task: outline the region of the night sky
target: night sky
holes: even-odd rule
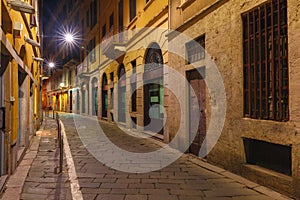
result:
[[[57,4],[58,0],[42,0],[42,11],[43,23],[44,27],[47,26],[47,22],[52,18],[55,17],[53,13],[54,6]]]

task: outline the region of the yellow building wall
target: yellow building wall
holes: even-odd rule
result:
[[[28,120],[19,118],[19,85],[18,76],[19,68],[25,68],[34,79],[33,90],[34,107],[33,111],[35,116],[32,120],[36,129],[39,125],[40,120],[39,116],[40,96],[39,97],[40,89],[40,70],[39,63],[33,60],[33,56],[40,57],[40,52],[39,48],[34,47],[24,41],[24,36],[30,39],[30,31],[34,40],[37,40],[36,36],[38,29],[37,27],[32,27],[26,26],[26,24],[30,25],[30,14],[23,14],[28,23],[25,23],[21,13],[8,7],[6,1],[1,1],[1,11],[6,9],[5,14],[1,12],[1,18],[11,22],[12,27],[14,27],[14,22],[21,22],[23,26],[21,33],[21,38],[15,38],[13,35],[13,30],[5,32],[5,38],[9,41],[10,45],[7,45],[15,51],[17,55],[12,55],[12,60],[8,66],[4,74],[5,86],[5,90],[4,96],[6,102],[5,105],[7,112],[7,132],[10,133],[10,144],[14,147],[8,151],[9,162],[8,173],[14,170],[16,163],[16,150],[14,146],[18,143],[19,126],[22,120],[27,123],[23,130],[29,129],[30,125]],[[28,82],[24,84],[29,86],[23,90],[26,94],[30,93],[28,74],[23,83]],[[29,109],[25,112],[30,112],[30,95],[28,95],[27,104],[21,107],[25,110]],[[21,134],[28,134],[27,132],[22,130]],[[36,54],[34,54],[33,48],[36,50]],[[19,66],[20,62],[23,62],[22,66]],[[31,4],[31,0],[26,2]],[[10,24],[2,24],[5,26]],[[29,145],[28,141],[25,145]],[[35,19],[38,19],[37,15]]]

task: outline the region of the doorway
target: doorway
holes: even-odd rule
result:
[[[102,92],[102,116],[103,118],[107,118],[108,104],[108,82],[106,73],[104,73],[102,79],[102,90],[101,88]]]
[[[125,123],[126,121],[126,73],[125,66],[122,64],[121,63],[118,73],[118,122],[122,122]]]
[[[163,56],[162,51],[160,47],[157,43],[153,43],[148,46],[145,56],[144,79],[144,120],[144,129],[158,134],[163,135],[164,131],[163,123],[164,121],[164,90],[163,67]]]
[[[72,113],[73,101],[73,93],[71,89],[70,92],[70,97],[69,101],[70,105],[70,113]]]
[[[206,84],[204,79],[201,75],[198,70],[194,69],[196,70],[187,71],[186,73],[187,79],[188,81],[190,86],[188,90],[189,113],[189,130],[197,130],[196,131],[196,133],[192,133],[189,131],[189,140],[191,144],[189,148],[189,152],[193,154],[198,156],[203,142],[205,138],[206,134]],[[194,96],[191,92],[191,87],[194,91]],[[199,115],[199,117],[195,117],[195,115]],[[195,120],[199,119],[199,122]]]

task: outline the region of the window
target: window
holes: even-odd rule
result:
[[[253,165],[257,165],[271,170],[291,176],[292,174],[292,149],[290,146],[286,146],[252,139],[244,138],[243,139],[246,158],[247,163]]]
[[[110,31],[113,27],[114,21],[114,14],[113,12],[110,16]]]
[[[82,19],[81,24],[81,38],[83,42],[84,36],[84,19]]]
[[[35,14],[30,14],[30,26],[33,27],[37,27],[36,16]],[[35,8],[36,7],[36,3],[35,0],[32,0],[31,3],[31,5]]]
[[[137,93],[136,88],[137,90],[136,86],[137,88],[136,82],[136,60],[135,60],[131,62],[132,66],[132,68],[133,78],[135,79],[133,82],[132,80],[131,87],[132,92],[131,95],[131,110],[132,112],[136,112],[137,110],[136,97],[137,99]]]
[[[110,78],[111,82],[114,82],[114,72],[111,72],[110,74]]]
[[[91,11],[90,18],[91,27],[90,25],[91,30],[96,24],[97,22],[97,0],[94,0],[96,1],[90,3],[90,13]]]
[[[89,41],[88,49],[89,51],[89,61],[92,63],[96,61],[95,48],[95,36],[93,39]]]
[[[288,88],[288,53],[287,18],[287,5],[286,0],[281,0],[279,1],[270,1],[242,15],[243,25],[243,42],[244,96],[244,113],[245,117],[257,119],[262,119],[280,121],[286,121],[289,119],[288,102],[288,97],[289,93]]]
[[[106,25],[105,23],[102,27],[102,39],[105,37],[106,33]]]
[[[136,0],[130,0],[130,21],[134,20],[133,19],[136,15]]]
[[[192,41],[187,43],[186,45],[187,57],[188,64],[196,62],[201,60],[205,58],[205,35],[203,35]]]
[[[86,26],[89,27],[89,11],[87,11],[86,14]]]
[[[147,53],[145,59],[145,61],[144,72],[148,72],[163,67],[163,57],[162,52],[160,48],[157,44],[153,44],[153,47],[148,48]]]

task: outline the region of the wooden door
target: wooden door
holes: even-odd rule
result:
[[[190,85],[194,92],[189,91],[189,115],[190,139],[189,137],[191,144],[189,150],[189,152],[193,154],[198,156],[199,155],[199,151],[204,140],[206,135],[206,112],[205,114],[206,106],[206,86],[205,81],[201,75],[197,70],[187,71],[187,78]],[[192,133],[191,130],[197,130],[196,133]],[[198,115],[201,117],[194,117]],[[195,120],[199,119],[199,121]],[[189,89],[190,91],[190,86]]]

